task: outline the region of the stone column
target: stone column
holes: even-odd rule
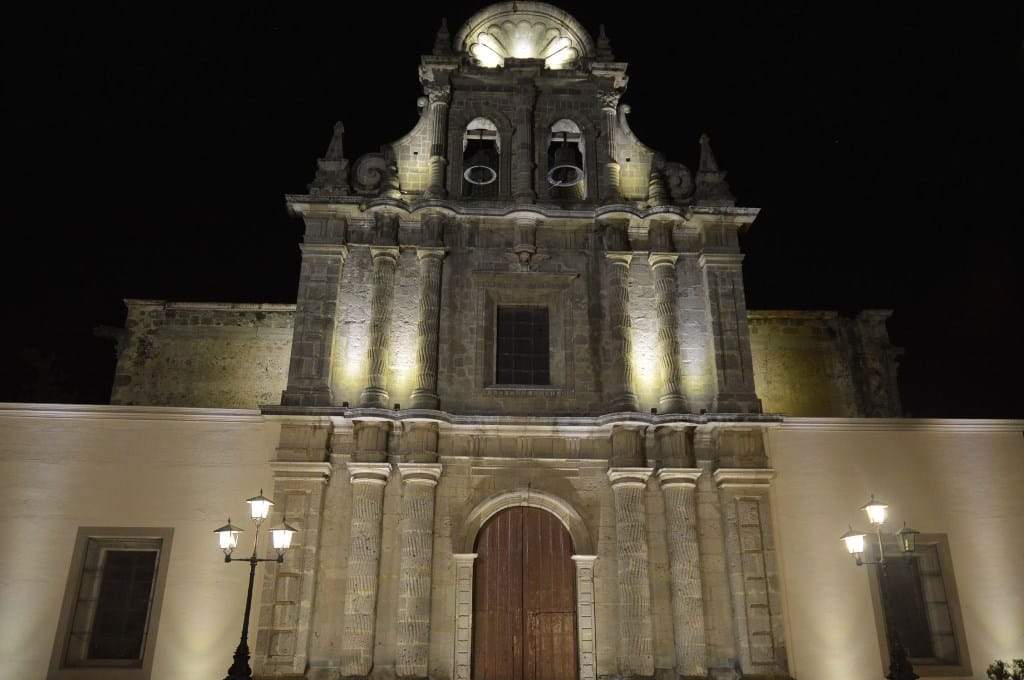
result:
[[[750,343],[741,266],[743,255],[738,253],[717,254],[703,253],[699,261],[703,276],[706,306],[713,349],[717,385],[713,408],[716,413],[761,413],[761,404],[755,393]]]
[[[417,384],[410,397],[412,408],[425,409],[437,409],[439,405],[437,390],[438,340],[442,263],[446,251],[441,247],[422,247],[416,249],[420,268],[420,292],[419,315],[417,333]]]
[[[617,124],[617,107],[621,92],[614,90],[603,90],[598,92],[598,97],[601,107],[603,119],[603,143],[600,150],[599,162],[603,162],[601,184],[601,198],[603,204],[614,204],[622,202],[620,179],[620,166],[615,157],[614,137]]]
[[[607,471],[614,495],[616,522],[616,545],[618,569],[619,604],[619,671],[623,676],[654,676],[653,641],[653,628],[651,611],[646,508],[646,484],[652,472],[652,468],[631,467],[613,468]]]
[[[333,404],[331,381],[333,353],[336,331],[341,276],[347,253],[347,246],[339,244],[319,244],[307,243],[301,245],[302,257],[287,386],[282,396],[282,404],[298,406],[329,406]]]
[[[426,678],[428,672],[434,522],[434,492],[443,467],[439,464],[401,463],[398,467],[401,475],[402,493],[400,527],[400,570],[398,600],[396,672],[399,677]]]
[[[514,83],[514,111],[515,123],[513,157],[514,170],[512,195],[514,203],[535,203],[536,195],[533,185],[535,165],[534,160],[533,126],[534,122],[534,106],[536,99],[535,86],[531,78],[521,78]]]
[[[597,555],[572,555],[576,570],[576,582],[579,668],[579,680],[596,680],[596,638],[595,615],[594,564],[597,559]]]
[[[678,293],[676,284],[675,267],[679,254],[667,252],[652,252],[648,258],[652,271],[655,289],[658,330],[656,349],[662,374],[663,386],[659,401],[659,413],[682,413],[686,411],[686,404],[680,386],[680,375],[678,359],[677,320],[676,300]]]
[[[613,344],[619,351],[614,351],[609,359],[618,368],[612,395],[611,411],[637,411],[639,407],[636,395],[632,388],[632,333],[629,309],[629,270],[632,254],[628,252],[605,252],[608,263],[608,290],[610,329],[613,339]]]
[[[372,669],[374,648],[384,490],[392,468],[386,463],[350,463],[348,467],[352,488],[351,515],[346,588],[344,604],[344,622],[340,668],[342,676],[367,676]]]
[[[471,668],[473,617],[474,563],[478,553],[458,553],[453,555],[455,566],[455,598],[454,680],[471,680]]]
[[[448,115],[451,87],[446,85],[429,84],[424,88],[428,98],[428,114],[430,118],[431,144],[430,150],[428,186],[425,195],[429,198],[442,198],[446,197],[445,180],[445,173],[447,162],[447,156],[446,152],[448,129]]]
[[[389,394],[387,390],[388,363],[391,357],[390,348],[390,333],[395,276],[399,254],[398,246],[371,246],[372,264],[371,315],[367,351],[367,384],[361,395],[362,406],[384,408],[389,406]]]
[[[257,673],[264,675],[300,675],[305,672],[308,659],[317,570],[325,486],[332,472],[329,462],[270,462],[274,474],[274,513],[265,526],[273,526],[284,520],[298,530],[282,564],[268,564],[262,580],[262,592],[257,624],[253,666]]]
[[[672,598],[672,608],[676,657],[676,674],[683,676],[705,676],[707,672],[704,609],[695,496],[696,482],[702,472],[702,468],[661,468],[657,474],[664,498],[667,540]]]
[[[740,664],[744,675],[788,675],[781,605],[781,594],[778,590],[779,575],[777,570],[768,493],[773,470],[764,469],[720,468],[714,472],[714,480],[718,486],[725,540],[726,568],[731,596],[733,621]]]

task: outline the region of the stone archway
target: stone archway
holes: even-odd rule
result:
[[[565,500],[548,493],[531,489],[518,489],[497,494],[482,501],[467,516],[460,545],[464,551],[453,556],[456,564],[455,651],[455,680],[471,680],[472,666],[473,598],[474,562],[477,556],[474,550],[478,534],[487,520],[506,508],[526,506],[545,510],[555,516],[565,527],[572,539],[575,552],[572,556],[576,571],[575,595],[578,650],[578,672],[580,680],[596,680],[596,647],[593,569],[596,557],[590,535],[580,514]]]

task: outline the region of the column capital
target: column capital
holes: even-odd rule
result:
[[[418,260],[421,260],[435,258],[439,260],[443,259],[446,255],[447,250],[443,247],[425,246],[418,246],[416,249],[416,255]]]
[[[399,463],[396,465],[400,474],[402,484],[411,483],[428,484],[432,486],[437,484],[443,468],[442,464],[434,463]]]
[[[626,251],[606,251],[605,256],[612,264],[620,264],[629,266],[633,257],[633,253]]]
[[[665,265],[674,266],[679,258],[679,254],[670,252],[650,252],[648,258],[648,262],[652,268]]]
[[[598,557],[597,555],[579,555],[575,554],[571,556],[571,560],[574,562],[577,569],[588,568],[592,568]]]
[[[300,250],[304,256],[333,256],[345,259],[348,253],[348,247],[343,244],[305,243],[299,243]]]
[[[613,487],[621,485],[640,485],[645,486],[654,471],[654,468],[638,467],[612,467],[607,471],[607,476]]]
[[[454,553],[452,556],[457,565],[472,564],[478,556],[478,553]]]
[[[723,267],[741,267],[744,256],[742,253],[701,253],[698,263],[701,268],[705,268],[710,266]]]
[[[379,257],[387,257],[396,261],[398,260],[399,254],[399,246],[378,246],[370,246],[371,257],[375,260]]]
[[[388,463],[372,463],[350,462],[347,465],[350,476],[350,480],[352,484],[360,483],[385,485],[390,477],[391,471],[391,465]]]
[[[662,488],[669,486],[687,486],[692,487],[696,485],[698,479],[703,472],[703,468],[662,468],[657,471],[655,476]]]
[[[719,468],[712,473],[718,488],[746,488],[767,487],[775,474],[774,469],[768,468],[753,469],[743,468]]]

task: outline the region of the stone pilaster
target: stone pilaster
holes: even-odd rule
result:
[[[400,527],[400,570],[398,598],[396,672],[399,677],[427,678],[429,653],[435,488],[442,470],[441,464],[403,463],[398,465],[401,476],[402,491]]]
[[[666,528],[672,598],[672,608],[677,676],[705,676],[707,672],[704,608],[696,509],[696,483],[703,470],[699,468],[661,468],[657,474],[664,499]]]
[[[713,475],[718,487],[725,541],[725,554],[738,656],[743,675],[787,675],[788,671],[782,614],[769,499],[769,483],[774,471],[768,469],[719,468]]]
[[[380,561],[384,488],[390,475],[391,465],[384,463],[350,463],[348,467],[352,486],[351,501],[351,523],[349,543],[346,588],[344,604],[344,624],[341,646],[340,672],[342,676],[366,676],[372,670]]]
[[[264,526],[273,526],[283,520],[298,530],[282,564],[268,563],[264,571],[261,605],[259,609],[253,667],[258,675],[300,675],[305,672],[309,655],[310,632],[312,621],[325,486],[332,472],[329,462],[271,462],[274,473],[274,512]]]
[[[347,246],[339,244],[318,244],[309,243],[301,245],[302,257],[287,386],[282,395],[282,404],[300,406],[329,406],[333,404],[331,377],[334,345],[336,334],[341,275],[347,254]]]
[[[601,198],[603,204],[615,204],[623,202],[620,184],[620,166],[615,157],[614,137],[617,124],[617,107],[621,92],[615,90],[602,90],[597,94],[601,105],[603,127],[602,131],[603,143],[599,151],[599,161],[602,165]]]
[[[514,86],[515,128],[513,139],[513,164],[514,168],[512,197],[515,203],[528,204],[535,202],[536,194],[534,187],[534,163],[533,132],[534,106],[536,99],[536,89],[532,79],[523,78],[516,81]]]
[[[629,308],[629,268],[633,254],[626,252],[606,252],[608,263],[608,280],[609,322],[614,348],[610,361],[617,371],[611,397],[611,411],[637,411],[639,407],[636,395],[633,391],[632,378],[632,332]]]
[[[658,328],[656,347],[663,383],[659,404],[659,413],[682,413],[686,411],[686,405],[680,385],[679,352],[677,333],[677,319],[676,300],[678,296],[675,271],[678,254],[667,252],[652,252],[648,258],[654,282]]]
[[[653,640],[653,628],[651,611],[646,506],[646,484],[654,469],[638,467],[612,467],[608,472],[614,496],[616,523],[616,546],[618,570],[619,604],[619,671],[622,675],[649,677],[654,675]]]
[[[430,118],[431,146],[430,151],[428,187],[425,195],[430,198],[442,198],[446,197],[445,181],[448,116],[451,86],[430,84],[425,88],[428,98],[428,114]]]
[[[761,404],[755,393],[750,343],[741,264],[744,255],[737,253],[717,254],[705,253],[700,256],[699,265],[702,271],[716,375],[716,394],[713,408],[716,413],[761,413]]]
[[[371,287],[371,315],[367,348],[367,384],[362,393],[361,402],[364,407],[388,408],[389,394],[387,387],[387,370],[390,357],[390,332],[395,279],[399,250],[397,246],[372,246],[371,251],[373,265]]]
[[[595,616],[594,565],[597,559],[597,555],[573,555],[572,559],[576,568],[577,622],[577,631],[579,662],[579,680],[596,680],[596,639]]]
[[[417,256],[420,268],[420,292],[419,315],[417,331],[417,370],[416,385],[410,397],[412,408],[429,409],[438,409],[439,399],[437,393],[437,376],[439,321],[442,263],[445,253],[444,248],[430,247],[417,248]]]
[[[472,665],[473,595],[474,563],[478,553],[457,553],[452,556],[455,566],[455,628],[454,651],[454,680],[470,680]]]

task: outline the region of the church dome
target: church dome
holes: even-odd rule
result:
[[[501,67],[507,58],[528,59],[543,59],[547,67],[553,69],[566,68],[580,56],[591,57],[594,51],[593,39],[577,20],[563,10],[543,2],[503,2],[488,6],[475,14],[464,24],[455,37],[456,48],[469,54],[479,65],[487,67]]]

